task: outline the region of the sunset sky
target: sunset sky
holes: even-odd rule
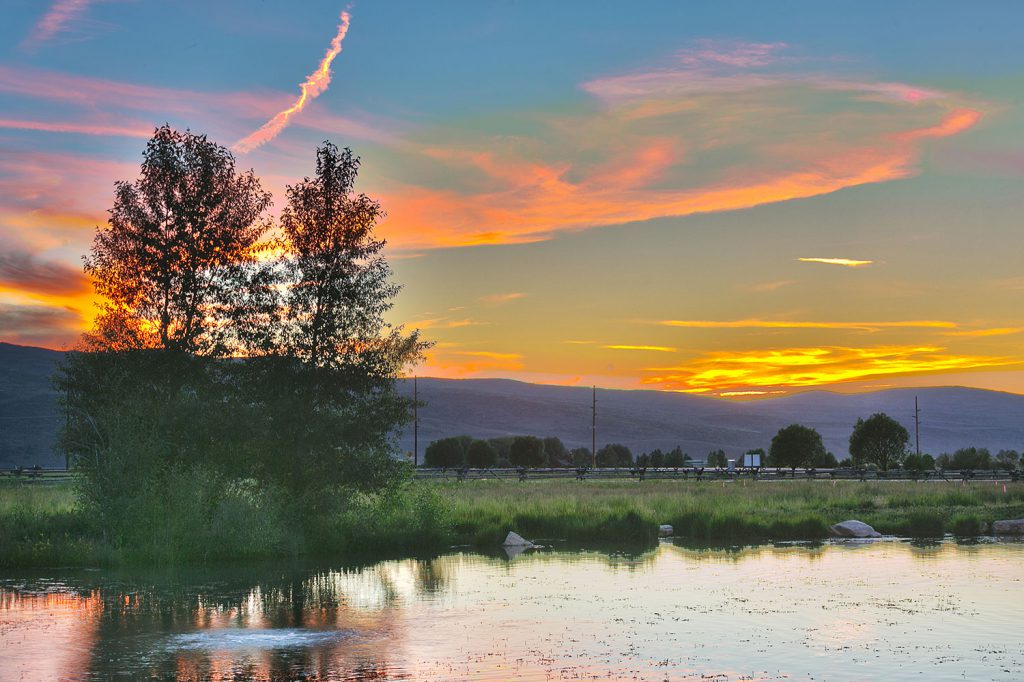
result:
[[[506,377],[536,382],[670,390],[739,398],[777,395],[818,386],[848,392],[894,386],[965,385],[1024,393],[1024,56],[1020,41],[1024,7],[1020,2],[780,2],[650,3],[558,2],[192,2],[7,0],[0,35],[0,341],[70,348],[93,316],[93,300],[80,261],[112,201],[114,181],[136,178],[145,142],[159,123],[201,132],[234,149],[240,168],[255,170],[282,208],[285,185],[312,173],[315,147],[325,139],[353,149],[363,160],[358,188],[380,200],[389,217],[378,227],[402,290],[391,318],[436,342],[419,376]]]

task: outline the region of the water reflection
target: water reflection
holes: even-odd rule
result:
[[[862,678],[960,677],[1011,680],[1023,664],[1015,636],[1022,624],[1019,596],[1024,582],[1024,545],[1005,543],[883,543],[785,544],[715,549],[667,544],[643,553],[544,551],[508,558],[464,554],[345,567],[272,566],[180,572],[55,571],[0,579],[0,679],[97,680],[120,676],[200,680],[320,680],[629,678],[659,680],[724,675],[732,679],[848,679],[853,664]]]

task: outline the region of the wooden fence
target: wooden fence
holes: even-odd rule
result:
[[[416,469],[416,478],[422,480],[452,480],[456,481],[489,479],[528,480],[562,479],[579,480],[682,480],[705,481],[736,480],[777,481],[808,480],[848,480],[865,481],[872,480],[933,481],[956,482],[978,480],[1019,481],[1023,472],[1017,470],[939,470],[918,472],[905,470],[873,471],[865,469],[765,468],[720,468],[698,467],[662,468],[421,468]]]

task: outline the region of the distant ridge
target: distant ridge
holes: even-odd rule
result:
[[[921,437],[922,451],[937,454],[972,445],[996,451],[1003,448],[1024,449],[1024,395],[969,388],[892,389],[868,393],[850,394],[816,391],[746,402],[658,391],[598,389],[598,444],[621,442],[637,453],[658,447],[666,451],[678,445],[698,460],[719,447],[732,456],[754,447],[767,448],[777,429],[795,422],[814,427],[822,434],[826,447],[841,459],[846,456],[849,434],[856,419],[881,411],[901,421],[913,435],[913,400],[918,395],[922,413]],[[465,434],[480,438],[522,434],[560,437],[569,447],[590,446],[591,388],[532,384],[502,379],[418,379],[419,398],[427,403],[420,411],[419,447],[421,456],[428,442],[445,436]],[[63,459],[53,451],[60,416],[50,379],[63,352],[0,342],[0,468],[21,465],[63,466]],[[413,442],[411,426],[398,435],[402,452],[412,451]],[[412,381],[400,381],[399,391],[411,397]]]

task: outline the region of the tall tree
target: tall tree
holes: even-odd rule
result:
[[[858,419],[849,440],[849,453],[856,464],[873,463],[884,471],[901,464],[906,456],[909,433],[901,424],[884,413],[875,413],[867,419]]]
[[[827,456],[820,434],[815,429],[798,424],[792,424],[779,430],[772,440],[769,450],[768,457],[770,466],[795,468],[809,465]]]
[[[516,436],[511,444],[509,456],[512,465],[519,467],[544,467],[547,463],[547,458],[544,449],[544,440],[534,436]]]
[[[139,180],[117,182],[108,225],[97,229],[91,254],[85,260],[85,269],[104,301],[93,333],[86,338],[93,350],[166,349],[197,355],[217,355],[229,352],[230,328],[224,323],[234,306],[246,265],[255,261],[254,247],[268,229],[261,217],[270,204],[270,197],[252,172],[238,173],[230,151],[200,135],[176,131],[165,125],[157,129],[145,148]]]
[[[280,217],[285,243],[284,271],[287,288],[285,315],[287,323],[285,341],[287,353],[315,366],[346,373],[349,379],[391,378],[423,349],[416,333],[406,336],[383,319],[400,287],[390,281],[391,270],[382,254],[385,241],[374,236],[375,225],[385,215],[378,202],[353,189],[361,161],[347,148],[341,150],[327,141],[316,150],[316,175],[287,188],[288,202]]]

